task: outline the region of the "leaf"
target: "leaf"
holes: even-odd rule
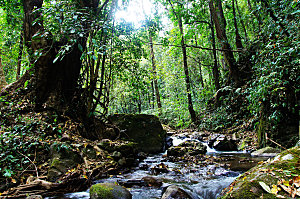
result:
[[[260,181],[259,183],[260,185],[266,192],[271,193],[271,190],[269,186],[264,183],[265,182]]]
[[[17,183],[16,179],[12,178],[11,181],[11,182],[15,184],[16,183]]]
[[[277,195],[278,191],[279,191],[279,189],[276,185],[272,185],[271,193]]]

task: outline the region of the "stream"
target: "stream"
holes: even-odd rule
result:
[[[186,191],[194,199],[214,199],[218,197],[224,188],[228,187],[236,178],[244,172],[255,166],[258,162],[267,159],[260,157],[252,157],[249,153],[237,151],[225,152],[217,151],[208,147],[207,143],[203,143],[207,146],[207,152],[204,161],[211,161],[206,165],[193,163],[184,161],[174,162],[169,161],[166,157],[166,152],[149,156],[140,162],[138,166],[132,169],[130,173],[112,176],[108,178],[95,181],[95,183],[114,183],[118,182],[121,185],[127,187],[134,199],[157,199],[161,198],[164,189],[171,185],[176,185]],[[66,194],[62,197],[52,197],[50,198],[85,199],[89,199],[89,189],[88,191]],[[157,179],[162,182],[162,186],[142,186],[142,177],[149,177]],[[176,146],[185,141],[192,140],[188,138],[183,139],[178,137],[173,136],[173,146]]]

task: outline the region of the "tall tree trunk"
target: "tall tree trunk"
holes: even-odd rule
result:
[[[21,68],[22,57],[23,51],[23,31],[21,31],[19,45],[19,53],[18,57],[17,70],[16,79],[18,80],[20,78]]]
[[[219,76],[219,72],[217,59],[216,44],[215,37],[214,26],[213,28],[214,24],[212,16],[212,13],[210,19],[211,23],[210,26],[212,39],[213,53],[214,62],[213,69],[214,82],[216,91],[220,89]]]
[[[234,25],[235,29],[236,41],[236,45],[237,49],[243,49],[243,46],[240,34],[239,33],[236,14],[235,5],[235,0],[232,0],[232,7],[233,11]]]
[[[217,35],[217,37],[221,45],[223,50],[223,54],[225,61],[229,68],[230,76],[234,81],[237,87],[238,86],[242,84],[242,82],[239,72],[240,72],[237,65],[233,54],[232,49],[228,41],[226,33],[226,22],[223,11],[222,4],[220,0],[212,0],[209,2],[209,6],[210,10],[214,23]]]
[[[50,107],[63,112],[70,107],[72,98],[73,98],[79,76],[81,66],[81,62],[80,58],[82,53],[78,48],[78,44],[74,44],[72,50],[66,54],[64,58],[54,63],[53,62],[60,47],[67,43],[63,41],[53,43],[53,39],[51,35],[47,37],[42,37],[42,35],[45,31],[41,14],[37,9],[41,8],[44,0],[24,0],[24,12],[25,14],[24,31],[25,42],[32,57],[34,52],[41,51],[42,55],[38,57],[34,65],[34,81],[36,109],[41,109],[45,102]],[[40,35],[41,39],[33,39],[33,35]],[[32,23],[33,21],[40,19],[39,23]],[[82,44],[84,47],[85,43],[83,40]]]
[[[162,107],[161,103],[159,90],[158,86],[157,75],[155,59],[155,57],[153,45],[153,39],[151,35],[151,33],[149,33],[150,46],[151,56],[152,65],[153,79],[155,91],[156,98],[157,104],[159,111],[159,113],[161,113],[161,109]]]
[[[2,88],[4,88],[7,84],[5,77],[3,68],[2,64],[1,53],[1,48],[0,51],[0,90],[1,92]]]
[[[189,70],[187,60],[187,54],[186,47],[184,39],[184,34],[182,20],[181,16],[178,16],[178,23],[180,31],[181,37],[181,44],[183,56],[183,60],[185,76],[186,88],[188,100],[188,108],[191,118],[192,122],[196,122],[196,114],[194,110],[193,105],[191,93],[190,82]]]
[[[240,10],[238,5],[238,1],[236,0],[235,0],[237,11],[238,11],[241,24],[244,31],[245,36],[245,40],[248,41],[248,36],[244,22],[241,16]]]

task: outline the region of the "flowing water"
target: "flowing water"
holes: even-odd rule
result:
[[[214,199],[218,197],[223,189],[227,187],[240,175],[244,172],[257,164],[257,162],[263,160],[260,158],[253,158],[248,153],[236,151],[228,152],[220,152],[210,148],[207,145],[207,153],[206,155],[208,159],[215,159],[222,158],[227,161],[222,164],[208,164],[204,166],[192,163],[182,162],[169,162],[165,157],[165,153],[152,155],[140,162],[138,167],[132,169],[130,173],[120,175],[112,176],[109,178],[97,181],[94,183],[101,183],[106,182],[115,183],[117,182],[121,184],[126,185],[133,196],[133,199],[154,199],[161,198],[163,189],[171,185],[176,185],[183,189],[190,194],[193,199]],[[143,177],[153,177],[163,182],[162,186],[158,188],[155,187],[139,186],[139,183]],[[89,199],[89,190],[83,192],[65,194],[62,198],[77,199]],[[182,139],[173,136],[173,145],[176,146],[185,141],[192,140],[188,138]],[[158,171],[157,172],[154,168],[166,168]]]

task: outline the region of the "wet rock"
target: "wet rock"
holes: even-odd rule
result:
[[[252,156],[265,156],[270,157],[268,156],[272,157],[276,156],[280,151],[280,150],[270,147],[267,147],[263,148],[251,153]]]
[[[140,170],[145,170],[146,172],[149,168],[149,165],[147,164],[141,164],[139,167]]]
[[[216,141],[214,142],[213,147],[215,149],[219,151],[235,151],[237,150],[237,146],[236,141],[231,139],[227,139],[227,137],[218,137]]]
[[[145,176],[147,177],[143,177],[142,179],[147,185],[148,186],[153,187],[157,187],[157,188],[161,187],[163,183],[162,182],[162,181],[156,178],[149,176]]]
[[[144,180],[140,179],[131,179],[129,180],[122,180],[118,181],[119,185],[123,186],[127,188],[130,188],[135,186],[142,187],[146,187],[148,185]]]
[[[147,159],[147,154],[143,152],[139,152],[137,155],[137,157],[138,157],[140,161],[145,159],[146,157]]]
[[[232,139],[231,137],[229,138],[226,136],[222,134],[214,134],[209,137],[208,146],[211,148],[213,148],[220,151],[236,151],[238,147],[237,144],[236,140]]]
[[[207,147],[203,144],[201,142],[191,141],[186,141],[176,146],[174,146],[168,149],[167,154],[169,156],[173,156],[177,157],[187,155],[192,155],[205,154],[207,149],[206,149]]]
[[[33,195],[26,197],[26,199],[42,199],[44,198],[40,195]]]
[[[167,137],[166,140],[166,142],[165,146],[166,144],[166,149],[167,149],[173,146],[173,138],[169,137]]]
[[[164,192],[161,198],[162,199],[192,199],[194,198],[190,195],[184,190],[175,185],[172,185],[168,187]]]
[[[168,166],[163,163],[161,163],[155,166],[150,169],[151,170],[151,174],[156,175],[160,174],[161,173],[168,173],[169,171]]]
[[[276,194],[266,192],[261,185],[261,181],[271,189],[275,186],[278,187],[286,186],[283,182],[289,182],[293,181],[293,176],[300,176],[300,170],[296,168],[299,166],[300,147],[295,147],[288,150],[282,152],[274,158],[258,165],[245,173],[239,177],[225,190],[223,194],[222,199],[237,199],[260,198],[263,194],[263,198],[276,198]],[[287,192],[281,189],[282,190],[276,190],[279,192],[277,194],[282,196],[285,198],[291,198],[291,195]],[[286,170],[291,175],[285,175],[287,174],[281,170]]]
[[[208,145],[211,149],[212,148],[214,143],[217,139],[219,137],[224,137],[224,135],[218,134],[211,134],[213,135],[209,136],[208,141]]]
[[[53,182],[55,181],[61,176],[69,170],[75,167],[79,164],[83,162],[83,160],[81,156],[76,152],[71,149],[71,146],[65,144],[63,145],[53,144],[51,147],[50,153],[51,157],[50,165],[47,176],[49,181]]]
[[[132,199],[132,196],[130,192],[126,189],[121,186],[111,183],[100,183],[93,185],[90,189],[90,199]]]
[[[192,139],[197,139],[195,140],[203,141],[203,134],[205,133],[197,132],[193,132],[191,136]]]
[[[155,153],[162,152],[163,148],[164,148],[165,142],[166,133],[163,129],[158,117],[151,115],[146,115],[142,114],[138,115],[128,114],[116,114],[109,118],[121,131],[121,137],[125,139],[133,140],[138,143],[138,147],[139,151],[142,151],[148,153]]]

